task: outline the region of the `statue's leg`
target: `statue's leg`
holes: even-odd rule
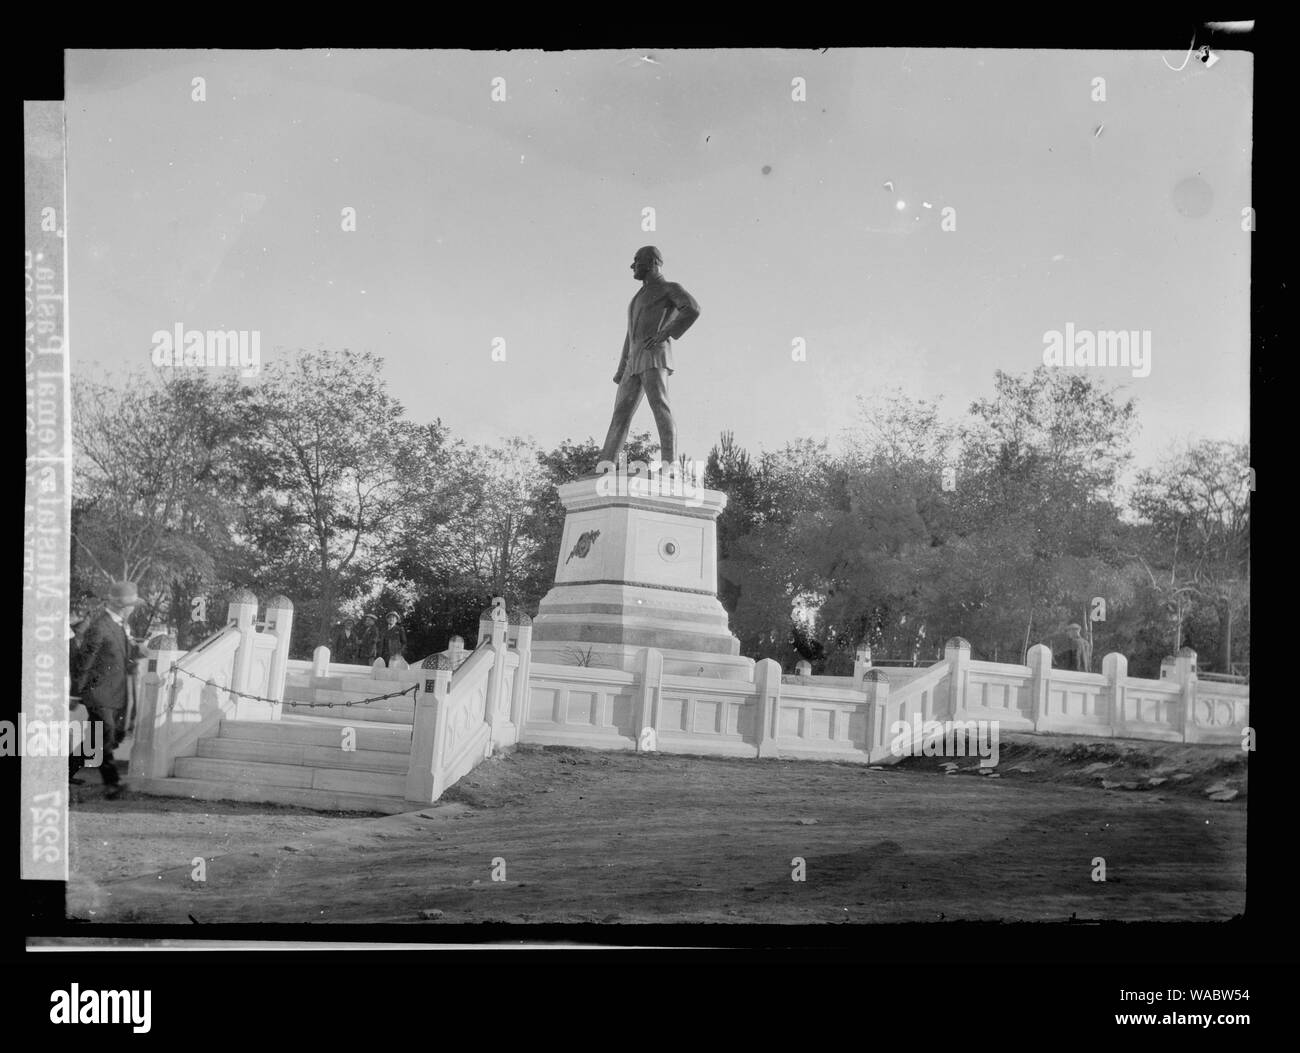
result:
[[[647,370],[643,375],[645,391],[659,432],[661,449],[660,457],[666,468],[674,464],[676,457],[676,433],[675,422],[668,402],[667,389],[667,369],[661,367]]]
[[[630,375],[625,374],[616,391],[612,419],[600,457],[601,461],[616,462],[625,442],[634,415],[645,393],[642,382],[643,374]]]

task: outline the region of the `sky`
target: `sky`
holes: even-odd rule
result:
[[[807,436],[838,442],[859,416],[857,398],[888,387],[938,402],[951,419],[992,393],[995,369],[1024,374],[1041,364],[1048,331],[1149,330],[1150,375],[1113,367],[1085,369],[1139,403],[1134,462],[1151,465],[1176,442],[1248,438],[1250,234],[1242,229],[1251,186],[1253,56],[1227,51],[1213,67],[1171,52],[901,49],[826,50],[510,51],[69,51],[66,62],[70,340],[74,365],[150,371],[154,332],[173,328],[259,330],[264,360],[293,349],[346,348],[381,355],[390,388],[417,422],[440,418],[458,438],[485,443],[520,434],[550,448],[564,439],[604,438],[634,280],[628,265],[639,245],[659,246],[665,274],[701,303],[701,319],[675,346],[670,392],[682,453],[703,458],[724,429],[753,451]],[[632,428],[655,430],[644,402]],[[355,230],[344,230],[343,209],[355,209]]]

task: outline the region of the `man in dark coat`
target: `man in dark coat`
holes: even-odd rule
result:
[[[407,642],[404,628],[399,623],[398,615],[394,612],[389,612],[386,617],[387,625],[382,635],[381,648],[381,656],[385,661],[386,665],[392,665],[393,658],[402,657]]]
[[[89,720],[99,722],[102,729],[104,754],[100,769],[108,798],[119,796],[120,776],[113,759],[113,752],[119,741],[128,700],[128,680],[135,670],[136,649],[128,634],[125,619],[141,601],[134,582],[113,583],[104,609],[94,619],[86,630],[79,652],[78,668],[73,683],[73,694],[78,695],[88,712]],[[82,765],[82,757],[70,757],[70,773],[74,774]]]
[[[359,638],[354,630],[355,622],[352,618],[345,618],[337,631],[331,649],[331,660],[343,664],[356,664],[358,656]]]
[[[364,624],[359,637],[357,656],[359,664],[372,665],[379,653],[381,642],[381,635],[375,615],[367,614],[364,618]]]

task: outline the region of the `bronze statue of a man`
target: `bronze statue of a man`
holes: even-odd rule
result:
[[[663,257],[654,245],[637,249],[631,267],[633,278],[642,282],[642,287],[629,304],[627,331],[618,368],[613,378],[618,387],[610,426],[601,455],[601,461],[616,461],[626,439],[632,419],[643,397],[647,397],[658,428],[661,449],[660,456],[666,468],[676,461],[676,428],[667,397],[666,377],[674,372],[671,341],[680,338],[700,316],[699,304],[680,285],[666,280],[660,272]]]

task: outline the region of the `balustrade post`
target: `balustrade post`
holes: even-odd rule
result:
[[[1029,649],[1027,656],[1027,664],[1030,669],[1029,687],[1031,708],[1031,717],[1034,731],[1044,730],[1046,725],[1050,720],[1049,706],[1052,663],[1051,648],[1044,644],[1036,644]]]
[[[636,686],[636,719],[634,723],[635,748],[637,752],[650,752],[658,749],[660,707],[659,703],[663,670],[663,654],[658,648],[643,648],[639,653],[639,674]]]
[[[969,642],[959,636],[947,640],[945,647],[945,660],[949,663],[948,685],[948,716],[954,720],[963,720],[967,704],[971,651]]]
[[[1102,672],[1106,678],[1109,697],[1109,721],[1113,734],[1120,735],[1125,722],[1127,665],[1127,657],[1117,652],[1111,652],[1104,656]]]
[[[779,744],[782,677],[780,664],[772,659],[765,659],[755,664],[754,681],[757,693],[756,710],[757,751],[760,758],[780,756]]]
[[[433,655],[423,661],[421,669],[422,678],[415,697],[410,758],[405,788],[406,799],[428,804],[436,800],[444,788],[441,768],[442,750],[446,730],[441,717],[448,695],[452,675],[451,660],[445,655]]]
[[[142,689],[138,704],[129,768],[130,777],[165,778],[173,774],[174,758],[171,749],[171,704],[175,694],[174,675],[169,675],[172,668],[182,655],[175,637],[164,635],[152,638],[146,646],[146,667],[142,680]]]

